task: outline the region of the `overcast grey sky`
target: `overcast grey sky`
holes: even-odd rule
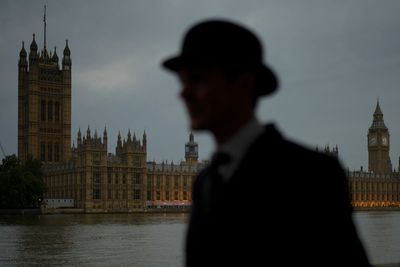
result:
[[[22,40],[28,50],[34,32],[40,49],[43,47],[43,6],[47,4],[47,46],[53,49],[55,45],[60,59],[65,45],[65,39],[69,39],[72,62],[72,135],[75,139],[79,127],[84,131],[88,126],[101,132],[107,124],[109,139],[109,152],[114,152],[118,130],[125,138],[129,128],[141,137],[145,129],[148,137],[148,160],[180,162],[184,157],[184,144],[188,138],[188,121],[182,104],[178,97],[179,85],[175,77],[160,68],[161,60],[179,51],[182,34],[191,24],[207,18],[227,18],[243,23],[251,28],[260,36],[266,49],[265,60],[279,75],[281,82],[280,91],[272,97],[263,99],[258,107],[257,116],[264,122],[275,122],[285,135],[310,147],[338,144],[343,165],[356,170],[362,165],[367,169],[367,131],[371,124],[378,95],[386,124],[391,132],[391,157],[393,165],[397,168],[400,151],[400,98],[400,1],[394,0],[313,1],[215,0],[196,1],[180,0],[89,1],[14,1],[1,0],[0,5],[0,23],[1,27],[0,48],[0,141],[7,154],[17,153],[17,63]],[[207,158],[213,149],[213,141],[206,133],[194,134],[200,146],[200,158]]]

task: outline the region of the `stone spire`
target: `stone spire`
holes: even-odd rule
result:
[[[53,62],[58,64],[59,59],[57,54],[56,51],[56,45],[54,48],[54,53],[52,57],[52,60]]]
[[[22,47],[20,51],[20,58],[18,63],[20,68],[20,70],[26,71],[27,70],[26,66],[27,68],[27,53],[24,47],[24,42],[22,42]]]
[[[86,138],[89,139],[91,138],[91,133],[89,125],[88,124],[87,134]]]
[[[383,116],[384,116],[380,106],[379,100],[378,98],[377,103],[373,116],[373,122],[371,128],[383,128],[383,129],[387,128],[384,123],[384,121]]]

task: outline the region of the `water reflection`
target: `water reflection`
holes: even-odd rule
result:
[[[358,229],[358,231],[366,249],[372,264],[395,263],[400,263],[400,212],[388,212],[380,211],[378,212],[358,212],[354,214],[354,219]]]
[[[0,266],[7,265],[52,265],[127,266],[142,266],[161,267],[170,266],[176,267],[183,266],[183,246],[188,214],[92,214],[60,215],[0,216]],[[359,232],[370,258],[373,264],[400,262],[400,212],[361,212],[353,214]]]
[[[37,264],[54,265],[119,265],[142,266],[181,266],[183,261],[183,238],[188,214],[92,214],[88,215],[58,215],[36,216],[0,216],[0,236],[7,237],[0,242],[0,265],[18,264],[25,265]]]

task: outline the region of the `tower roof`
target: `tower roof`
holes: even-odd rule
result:
[[[54,55],[53,53],[52,59],[54,62],[58,62],[59,59],[57,54],[56,51],[56,47],[54,47]]]
[[[35,39],[35,34],[33,34],[33,38],[32,42],[30,46],[30,50],[33,51],[37,51],[38,47],[36,42]]]
[[[68,44],[68,39],[66,39],[66,45],[63,52],[64,56],[70,56],[70,50]]]
[[[24,42],[22,42],[22,47],[20,51],[20,57],[21,57],[25,58],[27,55],[27,53],[24,47]]]
[[[377,101],[377,105],[375,110],[374,115],[383,115],[383,114],[380,107],[379,102],[379,98]]]
[[[384,116],[382,111],[380,107],[379,100],[378,98],[376,108],[373,115],[373,121],[371,126],[370,129],[373,128],[377,129],[378,128],[383,129],[387,129],[387,128],[384,122],[383,116]]]

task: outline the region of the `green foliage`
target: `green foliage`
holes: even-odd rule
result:
[[[0,208],[24,208],[37,206],[39,197],[40,199],[43,195],[44,189],[43,175],[41,169],[41,162],[29,156],[25,162],[21,162],[14,154],[3,159],[0,168]]]

